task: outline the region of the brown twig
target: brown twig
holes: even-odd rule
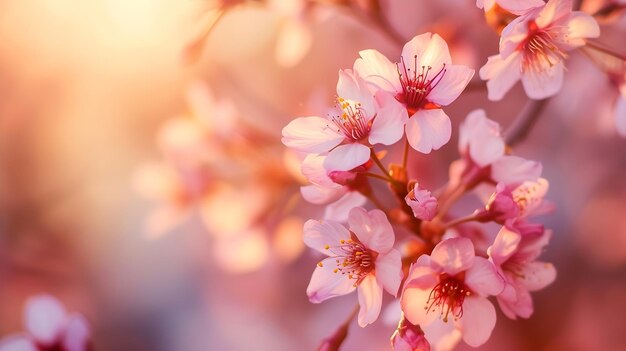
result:
[[[524,140],[536,123],[542,112],[547,105],[548,99],[541,100],[530,100],[524,109],[505,133],[505,140],[508,146],[513,146]]]

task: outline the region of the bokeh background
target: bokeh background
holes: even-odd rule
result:
[[[0,337],[21,330],[23,302],[31,295],[46,292],[59,297],[70,309],[85,314],[92,326],[97,351],[312,350],[339,325],[354,306],[355,296],[340,297],[315,306],[309,303],[304,292],[318,255],[303,249],[299,231],[303,219],[319,217],[322,209],[292,200],[300,185],[280,144],[280,129],[295,116],[320,113],[333,99],[338,69],[350,67],[361,49],[373,48],[396,58],[402,45],[367,17],[329,2],[295,14],[290,1],[256,2],[229,9],[206,37],[195,61],[183,55],[185,45],[197,38],[198,24],[216,4],[200,0],[89,0],[0,1]],[[575,52],[570,56],[564,89],[550,101],[529,136],[514,149],[520,156],[541,161],[551,186],[548,196],[558,209],[542,221],[555,232],[544,259],[556,265],[559,276],[553,285],[535,295],[536,311],[530,320],[509,321],[500,314],[494,334],[482,350],[626,350],[626,141],[615,133],[612,108],[618,92],[605,75],[585,56]],[[190,112],[189,87],[200,83],[207,85],[217,99],[229,100],[236,107],[238,119],[221,140],[229,140],[243,124],[255,133],[246,140],[264,147],[258,154],[247,153],[239,165],[249,177],[247,188],[223,178],[221,183],[235,193],[218,199],[213,208],[239,209],[223,213],[226,222],[246,221],[248,210],[237,204],[258,201],[248,190],[268,185],[266,179],[280,179],[278,192],[270,186],[263,196],[270,209],[288,200],[296,202],[265,223],[267,228],[242,241],[222,241],[196,212],[159,237],[149,236],[146,222],[158,203],[142,195],[135,183],[141,165],[163,159],[157,135],[170,118]],[[483,12],[470,0],[419,1],[384,1],[383,13],[398,36],[406,40],[425,31],[438,32],[449,42],[454,62],[478,68],[497,50],[498,36],[485,22]],[[478,82],[446,110],[454,122],[452,141],[432,155],[411,157],[412,175],[433,187],[445,183],[448,163],[457,158],[458,123],[473,109],[483,108],[506,129],[528,100],[518,85],[501,102],[488,102],[485,88]],[[365,329],[353,328],[343,350],[386,350],[395,326],[382,320]],[[623,53],[626,22],[622,16],[603,23],[600,42]],[[609,1],[583,1],[583,8],[591,12]],[[219,127],[230,122],[220,117],[212,120]],[[454,212],[467,213],[461,205]]]

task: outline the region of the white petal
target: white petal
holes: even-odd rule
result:
[[[41,295],[29,299],[26,304],[25,311],[25,317],[26,329],[34,338],[39,343],[45,345],[49,345],[57,341],[67,322],[67,315],[64,306],[55,298],[49,295]]]
[[[435,319],[430,325],[421,326],[424,333],[431,346],[431,351],[453,351],[460,341],[462,336],[460,330],[456,327],[454,323],[450,322],[449,323],[445,322],[441,319]]]
[[[302,186],[300,190],[302,196],[306,201],[311,203],[320,205],[329,203],[337,200],[347,192],[347,188],[342,186],[336,187],[332,187],[328,188],[315,185],[310,185],[306,186]]]
[[[532,99],[543,99],[557,94],[561,89],[563,82],[564,68],[562,64],[558,63],[540,72],[536,72],[532,70],[523,73],[522,78],[522,82],[527,96]]]
[[[472,78],[475,72],[473,69],[460,65],[451,65],[446,67],[446,71],[443,77],[433,90],[429,93],[428,98],[429,101],[442,106],[446,106],[458,98],[458,97],[466,87]]]
[[[31,339],[25,336],[21,335],[13,335],[3,338],[0,342],[0,351],[38,351],[38,348]]]
[[[304,224],[303,235],[303,240],[306,245],[326,255],[331,255],[332,251],[326,248],[340,245],[341,241],[350,239],[350,232],[342,225],[340,223],[328,220],[321,221],[309,220]]]
[[[489,256],[495,264],[499,266],[512,256],[516,251],[518,247],[519,243],[521,239],[521,235],[518,233],[508,229],[504,225],[498,233],[492,246],[489,247],[488,252]]]
[[[88,344],[90,339],[90,331],[89,326],[85,318],[79,315],[74,315],[68,324],[64,338],[63,343],[66,351],[87,351]]]
[[[505,60],[502,59],[500,55],[490,56],[486,64],[481,68],[479,72],[481,79],[487,80],[488,95],[488,99],[494,101],[501,100],[505,95],[521,77],[521,55],[517,53],[514,53]]]
[[[401,253],[395,249],[391,249],[388,253],[379,255],[375,263],[376,274],[376,278],[386,291],[396,297],[403,276],[402,269]]]
[[[540,11],[538,17],[534,20],[539,28],[544,28],[549,25],[557,21],[567,15],[571,14],[572,10],[572,0],[549,0],[546,4]]]
[[[412,324],[424,326],[428,325],[440,316],[438,309],[428,311],[425,307],[428,307],[428,300],[434,285],[427,289],[423,289],[412,287],[405,288],[402,294],[401,299],[402,311],[404,312],[405,316]]]
[[[348,221],[350,229],[366,247],[379,253],[384,254],[388,252],[392,249],[395,239],[394,231],[384,212],[376,209],[368,212],[364,208],[357,207],[350,210]]]
[[[370,118],[374,116],[376,112],[375,102],[374,97],[367,84],[359,75],[349,70],[339,70],[339,79],[337,85],[337,92],[338,96],[350,102],[360,103],[367,116]]]
[[[367,198],[359,192],[355,191],[349,191],[335,202],[330,204],[326,206],[325,212],[324,219],[329,220],[340,222],[347,222],[349,213],[353,208],[363,206],[367,202]]]
[[[324,166],[327,172],[336,171],[348,171],[362,165],[368,161],[370,157],[370,149],[364,145],[356,143],[351,143],[338,146],[331,151],[330,151],[324,162]]]
[[[477,347],[485,343],[489,338],[495,326],[496,320],[496,314],[494,306],[486,298],[470,296],[463,301],[463,315],[459,322],[460,327],[463,336],[463,340],[469,345],[473,347]]]
[[[431,261],[441,267],[447,273],[451,275],[455,275],[460,272],[466,270],[471,267],[474,261],[475,257],[474,247],[470,239],[462,237],[455,238],[447,239],[436,245],[431,254]]]
[[[465,280],[465,284],[474,292],[482,296],[494,296],[499,294],[504,290],[505,286],[504,280],[496,271],[494,264],[482,257],[475,257],[473,265],[466,271]]]
[[[392,93],[398,92],[402,90],[399,80],[397,66],[388,59],[382,54],[376,50],[370,50],[364,50],[359,52],[360,58],[355,61],[354,66],[354,70],[369,83],[374,85],[379,89]]]
[[[383,287],[377,283],[375,275],[370,274],[361,281],[358,287],[358,297],[360,308],[358,316],[358,322],[359,326],[364,327],[372,323],[377,319],[381,309],[382,303],[382,295]]]
[[[522,283],[525,288],[531,291],[536,291],[544,288],[553,282],[556,278],[556,270],[551,263],[541,262],[532,262],[523,266],[521,272],[519,272],[522,276]]]
[[[434,150],[439,149],[449,141],[451,136],[451,123],[449,117],[440,109],[434,109],[430,110],[419,110],[416,114],[412,116],[406,124],[406,132],[409,143],[417,151],[427,154]]]
[[[301,173],[306,177],[308,181],[314,184],[329,188],[336,188],[341,186],[333,182],[327,174],[327,172],[323,165],[326,155],[308,154],[302,162],[301,169]]]
[[[507,185],[520,184],[526,181],[537,181],[541,174],[542,170],[542,165],[538,162],[529,160],[516,156],[503,156],[492,164],[491,177],[497,182]]]
[[[321,263],[322,266],[318,265],[314,271],[306,291],[310,301],[313,303],[320,303],[328,299],[350,293],[356,289],[355,281],[340,273],[335,273],[334,270],[337,267],[335,258],[326,258]]]
[[[369,136],[369,143],[373,145],[378,143],[386,145],[392,145],[402,138],[404,131],[404,126],[409,117],[407,111],[392,95],[385,93],[379,93],[377,96],[377,100],[381,106],[378,111],[377,115],[374,119]]]
[[[569,32],[566,38],[567,41],[570,46],[577,47],[585,44],[585,41],[579,39],[590,38],[597,38],[600,34],[600,29],[598,23],[591,15],[578,11],[572,13],[569,18],[567,25]]]
[[[292,148],[299,151],[313,153],[322,153],[330,150],[341,143],[345,138],[342,134],[338,133],[332,122],[324,118],[312,116],[310,117],[300,117],[295,119],[282,129],[282,143],[288,147]]]
[[[450,56],[447,44],[438,34],[425,33],[415,37],[403,47],[402,56],[404,60],[406,67],[412,70],[415,69],[415,56],[417,56],[418,63],[416,64],[419,70],[422,66],[431,67],[433,72],[439,72],[443,67],[443,65],[450,66],[451,62]]]

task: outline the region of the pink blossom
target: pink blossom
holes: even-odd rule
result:
[[[90,343],[91,333],[87,322],[83,316],[78,314],[68,314],[64,306],[55,298],[49,295],[40,295],[27,300],[25,311],[25,323],[26,333],[9,336],[0,341],[0,351],[45,351],[49,350],[72,351],[86,351],[91,349]]]
[[[549,0],[545,5],[531,10],[514,20],[504,28],[500,42],[500,54],[489,57],[487,62],[480,70],[480,77],[487,82],[489,100],[500,100],[511,88],[521,78],[526,94],[533,99],[541,99],[554,95],[561,89],[564,71],[564,61],[567,57],[567,52],[585,45],[585,38],[594,38],[599,36],[599,26],[593,17],[580,11],[572,11],[572,0]]]
[[[542,289],[553,282],[556,277],[556,271],[552,264],[535,260],[541,253],[544,247],[548,244],[551,235],[550,231],[537,235],[522,235],[504,226],[498,234],[493,244],[488,250],[489,258],[496,266],[500,274],[505,280],[506,285],[504,291],[497,296],[497,300],[504,314],[511,319],[522,318],[529,318],[533,312],[533,304],[530,292]]]
[[[620,93],[617,99],[615,106],[615,117],[616,129],[619,135],[626,138],[626,75],[623,83],[619,86]]]
[[[378,90],[391,94],[381,96],[381,105],[388,108],[380,110],[379,116],[396,121],[406,122],[405,130],[410,145],[419,152],[428,153],[441,147],[449,141],[451,134],[451,121],[441,107],[452,103],[462,92],[473,76],[474,70],[462,65],[452,65],[447,44],[438,34],[425,33],[415,37],[404,45],[399,63],[393,63],[376,50],[365,50],[360,52],[360,57],[354,64],[354,69]],[[403,111],[398,115],[398,107],[388,107],[402,105]],[[395,123],[393,127],[401,130],[402,126]],[[395,115],[387,116],[388,112]]]
[[[422,255],[411,268],[401,300],[403,312],[408,320],[425,328],[438,320],[446,324],[451,323],[461,332],[463,340],[471,346],[476,347],[486,342],[495,326],[496,318],[495,309],[486,297],[500,294],[504,288],[504,283],[493,264],[486,259],[475,255],[474,247],[470,239],[460,237],[442,240],[433,250],[431,255]]]
[[[512,13],[520,15],[533,8],[544,5],[544,0],[476,0],[476,6],[479,8],[484,8],[485,13],[486,12],[492,9],[496,5]]]
[[[395,351],[430,351],[430,345],[423,332],[420,327],[409,322],[406,318],[402,318],[396,330],[391,338],[392,349]]]
[[[359,206],[350,211],[348,222],[349,229],[334,221],[323,221],[309,220],[304,224],[304,244],[330,257],[319,262],[312,276],[307,292],[310,302],[319,303],[333,297],[347,294],[357,289],[360,307],[358,324],[363,327],[375,321],[380,313],[383,287],[388,293],[396,296],[402,278],[401,253],[393,247],[395,239],[393,230],[384,213],[379,210],[367,211]]]
[[[327,205],[325,209],[324,219],[342,222],[347,221],[349,212],[352,208],[361,206],[365,204],[367,199],[349,184],[356,176],[356,172],[340,171],[331,172],[329,175],[323,166],[326,156],[311,154],[305,158],[302,164],[302,173],[311,184],[307,185],[301,187],[301,193],[304,199],[311,203],[321,205]],[[345,184],[340,184],[336,182],[338,177],[341,182],[345,182]]]
[[[433,219],[437,212],[438,203],[436,198],[432,196],[430,191],[419,187],[419,183],[416,183],[413,189],[409,192],[405,198],[406,203],[410,206],[412,210],[415,217],[421,220],[429,221]]]
[[[548,190],[549,184],[547,180],[543,178],[539,178],[536,182],[527,181],[517,186],[506,186],[503,184],[498,184],[495,192],[491,197],[486,205],[484,215],[499,223],[503,223],[509,220],[514,220],[521,221],[533,216],[545,213],[550,210],[552,206],[544,201],[544,197]]]
[[[319,154],[328,153],[323,165],[329,171],[348,171],[362,165],[370,159],[370,146],[376,144],[392,145],[402,137],[402,121],[396,118],[400,114],[392,105],[378,111],[376,102],[365,81],[358,75],[349,70],[340,70],[337,91],[338,96],[336,109],[325,118],[313,116],[297,118],[288,124],[282,131],[282,141],[286,146],[302,152]]]

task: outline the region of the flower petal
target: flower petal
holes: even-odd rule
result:
[[[521,235],[518,233],[510,230],[506,227],[502,227],[498,233],[492,246],[489,247],[488,252],[489,256],[493,261],[495,265],[500,266],[507,260],[515,253],[517,249],[521,239]]]
[[[479,70],[480,78],[487,81],[488,95],[488,100],[495,101],[501,100],[504,96],[521,77],[521,55],[518,53],[514,53],[504,59],[499,55],[490,56],[486,64]]]
[[[540,162],[532,161],[516,156],[503,156],[492,164],[491,177],[497,182],[506,185],[517,185],[527,181],[537,181],[541,174],[542,170],[542,165]]]
[[[424,332],[427,339],[431,345],[431,350],[436,351],[453,351],[460,341],[462,336],[461,331],[451,322],[445,322],[441,319],[435,319],[431,324],[420,326]]]
[[[446,67],[446,71],[442,79],[428,95],[428,100],[441,106],[445,106],[456,100],[469,83],[475,73],[474,69],[461,65],[451,65]]]
[[[340,187],[340,185],[336,184],[328,175],[323,165],[326,155],[308,154],[302,162],[301,169],[301,173],[306,177],[308,181],[314,184],[329,188],[336,187]]]
[[[545,4],[543,0],[497,0],[498,5],[508,11],[519,15],[524,13],[528,11],[529,9],[541,6]]]
[[[331,255],[333,251],[326,247],[341,245],[341,240],[350,240],[350,232],[342,225],[340,223],[328,220],[323,221],[309,220],[304,224],[303,233],[303,241],[307,246],[320,252],[326,255]]]
[[[55,298],[49,295],[40,295],[29,299],[26,303],[25,312],[25,325],[28,332],[35,339],[38,344],[42,344],[48,346],[55,342],[59,337],[65,327],[67,320],[67,315],[64,306]]]
[[[403,276],[401,254],[397,249],[391,249],[388,253],[379,255],[375,262],[376,278],[379,283],[383,286],[386,291],[395,297],[397,297],[398,290]]]
[[[88,324],[84,317],[80,315],[74,315],[68,324],[65,335],[63,340],[64,350],[69,351],[86,351],[88,347],[89,339],[90,341],[90,329]]]
[[[381,92],[376,95],[377,100],[381,106],[378,111],[377,115],[374,119],[369,136],[369,143],[373,145],[378,143],[386,145],[392,145],[402,138],[404,131],[404,126],[409,117],[406,109],[391,95],[387,93]]]
[[[360,103],[367,116],[370,118],[374,116],[376,112],[375,102],[374,97],[367,84],[366,81],[353,71],[349,70],[339,70],[339,79],[337,85],[337,93],[339,97],[354,103]]]
[[[549,0],[543,8],[539,11],[538,16],[535,20],[536,23],[539,28],[544,28],[552,23],[553,23],[567,15],[571,14],[573,5],[571,0]]]
[[[560,90],[563,83],[564,67],[562,63],[560,64],[555,64],[540,72],[536,72],[532,70],[522,73],[522,83],[527,96],[532,99],[543,99],[557,94]]]
[[[300,117],[295,119],[282,129],[282,143],[286,146],[302,152],[317,153],[322,153],[330,150],[341,143],[345,138],[342,134],[338,133],[335,129],[328,125],[333,123],[324,118],[312,116],[310,117]]]
[[[392,249],[395,239],[395,235],[393,229],[384,212],[377,209],[367,212],[364,208],[357,207],[350,210],[348,221],[350,229],[365,246],[370,249],[382,254],[388,253]]]
[[[421,255],[414,264],[412,264],[405,282],[405,287],[414,287],[422,289],[429,289],[433,287],[437,284],[437,277],[440,273],[436,266],[432,264],[431,256],[425,255]]]
[[[496,314],[494,306],[486,298],[470,296],[463,301],[463,317],[458,321],[463,336],[463,340],[469,345],[473,347],[477,347],[485,343],[489,338],[495,326],[496,320]]]
[[[443,67],[443,65],[450,66],[451,60],[447,43],[439,35],[428,32],[417,36],[404,45],[402,52],[402,56],[406,68],[416,69],[414,67],[431,67],[433,72],[439,72]],[[415,61],[415,57],[417,57],[417,64]]]
[[[434,285],[427,289],[423,289],[414,287],[406,287],[403,292],[401,298],[401,306],[406,318],[413,324],[423,326],[429,325],[440,316],[438,310],[433,310],[429,311],[425,308],[428,306],[428,300]]]
[[[0,342],[0,351],[38,351],[38,347],[35,344],[31,339],[24,335],[13,335],[3,338]]]
[[[340,222],[347,222],[350,210],[356,207],[363,206],[367,202],[367,198],[359,192],[355,191],[349,191],[344,195],[336,201],[326,206],[324,217],[324,219],[329,220]]]
[[[347,188],[342,186],[334,187],[324,187],[316,185],[310,185],[306,186],[302,186],[300,190],[302,197],[308,202],[315,204],[327,204],[337,200],[347,192]]]
[[[600,34],[600,29],[596,20],[590,15],[583,12],[576,11],[571,14],[566,25],[569,30],[569,32],[566,38],[567,42],[571,48],[579,47],[585,44],[584,38],[597,38]]]
[[[439,149],[449,141],[451,136],[451,123],[449,117],[440,109],[434,109],[430,110],[419,110],[416,114],[412,116],[406,124],[406,132],[409,143],[417,151],[427,154],[434,150]]]
[[[354,282],[354,280],[348,279],[347,276],[340,273],[335,273],[336,263],[335,258],[326,258],[317,265],[315,270],[312,275],[311,280],[306,291],[311,303],[320,303],[328,299],[350,293],[356,289]]]
[[[504,155],[505,149],[504,141],[500,135],[500,127],[498,123],[487,118],[484,110],[478,109],[469,113],[460,127],[459,151],[464,154],[467,150],[471,159],[480,166],[484,167],[492,163]]]
[[[451,275],[455,275],[470,268],[474,262],[475,256],[474,247],[470,239],[462,237],[455,238],[447,239],[436,245],[431,254],[431,258],[432,262],[441,267],[447,273]]]
[[[382,295],[383,287],[379,285],[374,275],[368,274],[360,283],[357,290],[360,308],[358,316],[358,322],[359,326],[364,327],[374,322],[378,317],[380,313],[382,304]]]
[[[324,166],[327,172],[338,171],[348,171],[362,165],[368,161],[370,157],[370,149],[364,145],[356,143],[352,143],[350,144],[341,145],[330,151],[330,152],[324,161]]]
[[[379,89],[393,93],[403,90],[400,84],[397,66],[381,53],[376,50],[371,49],[369,50],[364,50],[359,52],[360,58],[356,60],[353,67],[355,71],[369,83],[374,85]]]
[[[523,286],[530,291],[536,291],[544,288],[553,282],[556,278],[556,270],[551,263],[541,262],[531,262],[524,265],[519,273],[522,275],[521,281]]]
[[[486,259],[482,257],[475,257],[473,265],[466,271],[465,280],[465,284],[474,292],[482,296],[494,296],[499,294],[504,290],[505,286],[503,278],[498,274],[494,265]]]

